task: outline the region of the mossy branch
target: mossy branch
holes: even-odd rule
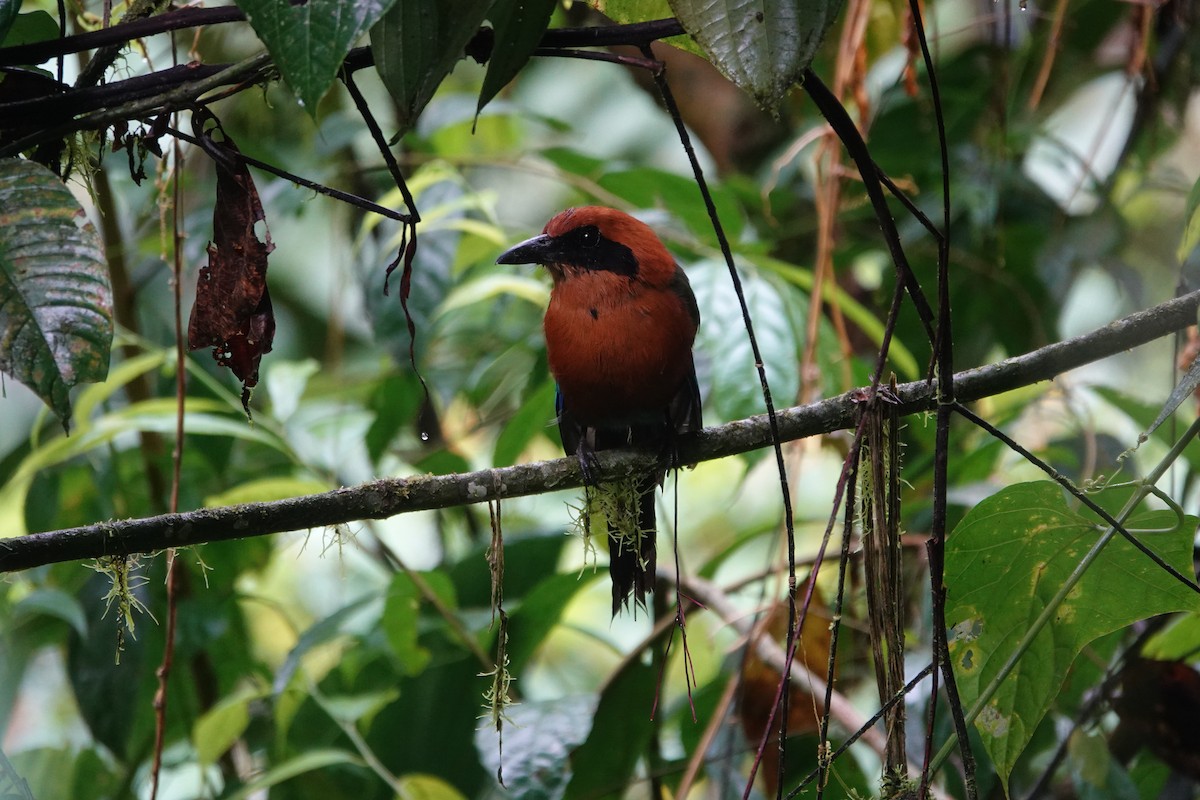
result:
[[[158,551],[167,548],[343,524],[365,519],[381,519],[408,512],[450,507],[582,486],[577,458],[571,458],[451,475],[383,479],[347,488],[280,501],[245,504],[103,523],[0,540],[0,572],[9,572],[57,562]],[[955,374],[955,397],[963,403],[1051,379],[1070,369],[1125,351],[1196,324],[1200,295],[1200,290],[1118,320],[1090,333],[987,366]],[[702,431],[679,443],[683,463],[698,463],[771,446],[767,416],[759,415]],[[784,441],[850,428],[856,423],[859,404],[866,399],[861,390],[778,412],[779,434]],[[603,454],[599,479],[613,480],[655,467],[655,455],[630,451],[610,451]],[[895,396],[898,414],[907,415],[936,409],[937,383],[915,382],[899,385]]]

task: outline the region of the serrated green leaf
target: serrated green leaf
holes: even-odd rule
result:
[[[1097,539],[1096,521],[1068,508],[1061,489],[1054,483],[1043,481],[1010,486],[974,507],[949,536],[946,549],[947,620],[950,651],[964,705],[970,708],[1012,655],[1017,644]],[[1141,619],[1168,612],[1200,609],[1200,598],[1168,575],[1121,537],[1109,542],[1059,608],[1054,619],[1034,639],[1015,667],[975,719],[982,741],[1005,785],[1014,765],[1058,692],[1074,659],[1089,642]],[[1171,511],[1154,511],[1135,515],[1126,526],[1131,530],[1156,531],[1140,535],[1142,541],[1178,570],[1190,574],[1192,539],[1198,521],[1190,516],[1179,520]],[[1097,503],[1109,505],[1103,493],[1097,494]]]
[[[476,115],[507,85],[526,64],[536,48],[549,24],[553,11],[559,0],[497,0],[487,15],[494,29],[494,44],[477,104]]]
[[[396,3],[370,30],[370,41],[376,67],[385,86],[397,104],[397,122],[401,132],[409,130],[442,81],[462,56],[464,48],[481,24],[490,4],[489,0],[462,0],[456,3],[438,1],[421,3],[408,1]]]
[[[774,112],[788,91],[800,81],[830,24],[834,21],[841,7],[841,0],[670,0],[670,7],[686,31],[696,40],[709,60],[729,79],[752,96],[763,107]]]
[[[754,358],[746,333],[739,304],[731,286],[728,271],[723,261],[709,260],[690,265],[686,270],[696,296],[702,319],[695,345],[696,352],[704,354],[708,375],[699,382],[708,388],[709,405],[721,420],[734,420],[764,412],[764,403]],[[797,363],[798,340],[780,290],[761,276],[754,273],[742,274],[742,285],[776,406],[787,405],[799,390]]]
[[[0,370],[10,373],[40,396],[67,427],[72,416],[68,391],[79,382],[103,380],[107,372],[113,331],[111,290],[101,240],[90,222],[84,222],[84,212],[67,188],[49,170],[32,162],[14,158],[0,160]]]
[[[266,46],[282,75],[308,113],[315,116],[318,103],[331,86],[344,59],[356,41],[378,21],[397,0],[308,0],[301,2],[286,0],[238,0],[237,4],[246,14],[254,30]]]

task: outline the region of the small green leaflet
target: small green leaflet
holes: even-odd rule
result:
[[[307,0],[300,2],[285,0],[238,0],[237,4],[246,14],[252,26],[269,51],[274,62],[302,105],[310,115],[315,115],[317,104],[331,86],[343,61],[356,41],[378,21],[397,0]]]

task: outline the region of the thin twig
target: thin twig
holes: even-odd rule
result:
[[[360,196],[318,183],[240,152],[226,154],[237,160],[308,189],[368,212],[374,213],[402,223],[411,222],[411,216],[380,205]],[[170,125],[164,131],[176,138],[198,146],[202,145],[199,139]]]
[[[786,464],[779,435],[777,415],[763,359],[754,330],[753,322],[732,252],[713,199],[673,94],[666,79],[664,65],[652,74],[661,97],[675,125],[678,136],[691,165],[694,178],[703,200],[714,232],[718,241],[740,309],[744,327],[751,349],[759,380],[779,476],[787,544],[789,573],[788,594],[788,652],[794,650],[796,635],[796,581],[794,520]],[[781,718],[786,720],[787,692],[781,692]],[[648,43],[641,48],[646,59],[653,61],[654,55]],[[787,682],[789,671],[787,667],[782,671],[783,683]],[[786,735],[782,735],[780,747],[783,748]]]
[[[935,341],[933,312],[904,254],[897,228],[888,206],[878,177],[880,170],[871,158],[860,134],[842,105],[810,68],[804,73],[803,86],[825,118],[838,134],[851,158],[856,164],[863,179],[865,189],[874,209],[899,278],[911,297],[929,341]]]
[[[947,523],[947,504],[949,437],[951,406],[955,400],[952,322],[949,277],[949,256],[951,237],[951,184],[949,152],[938,79],[925,32],[919,0],[909,0],[911,16],[926,70],[937,130],[942,182],[942,228],[938,239],[938,320],[935,355],[939,377],[937,419],[935,433],[933,500],[930,541],[928,546],[932,613],[932,647],[934,663],[940,668],[951,716],[959,738],[967,800],[976,800],[978,796],[975,775],[975,764],[968,737],[966,723],[949,654],[945,618],[944,558]],[[917,797],[924,797],[930,781],[927,752]]]
[[[182,322],[183,236],[181,213],[182,193],[180,177],[182,170],[182,149],[176,140],[172,144],[171,178],[172,260],[173,283],[172,290],[176,353],[176,440],[172,452],[172,477],[169,507],[171,513],[178,513],[181,483],[186,401],[185,341]],[[157,799],[165,738],[168,689],[174,658],[177,613],[180,591],[180,567],[176,560],[177,551],[171,547],[166,554],[166,595],[167,608],[163,656],[156,674],[159,683],[154,700],[155,720],[155,733],[151,775],[151,787],[150,800]]]
[[[934,665],[931,663],[924,668],[907,683],[903,689],[881,706],[879,710],[871,717],[864,721],[863,725],[843,742],[841,746],[830,754],[829,761],[833,762],[844,753],[878,723],[892,706],[899,702],[903,702],[904,698],[924,679],[934,673]],[[785,800],[792,800],[804,790],[808,785],[818,778],[820,771],[819,765],[787,795]]]

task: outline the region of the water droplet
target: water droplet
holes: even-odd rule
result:
[[[427,442],[431,439],[429,433],[425,431],[420,431],[420,438],[423,442]]]

